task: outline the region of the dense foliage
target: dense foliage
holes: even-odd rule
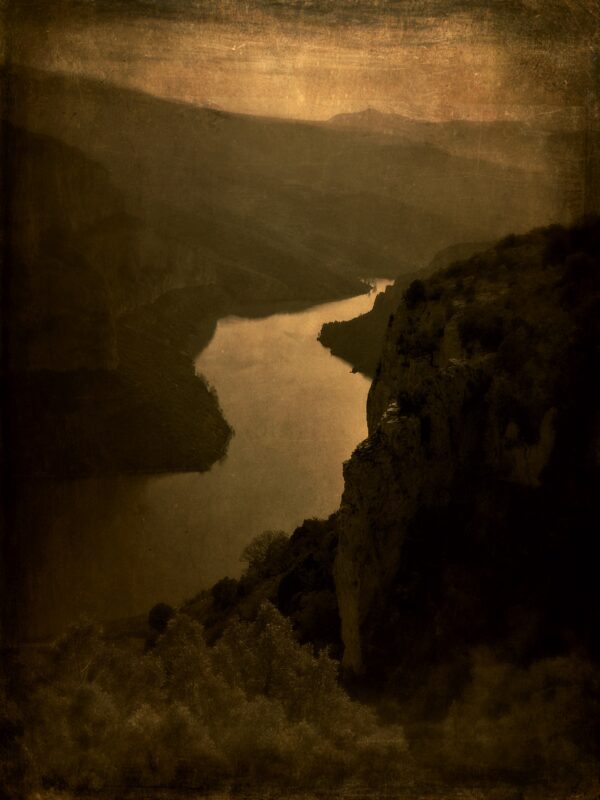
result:
[[[72,629],[54,648],[50,660],[25,703],[22,742],[34,784],[81,790],[99,790],[117,786],[210,788],[225,785],[338,785],[347,780],[374,781],[399,779],[406,770],[407,758],[403,733],[397,726],[380,726],[373,711],[350,700],[337,681],[337,665],[323,652],[315,658],[311,648],[297,644],[290,623],[266,602],[253,623],[234,621],[216,646],[206,646],[201,626],[183,613],[170,620],[165,632],[148,652],[135,654],[102,638],[99,630],[86,624]]]

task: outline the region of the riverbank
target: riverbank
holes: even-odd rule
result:
[[[226,575],[237,576],[242,566],[238,558],[248,541],[265,529],[293,530],[308,516],[326,516],[337,507],[342,488],[342,464],[366,433],[364,411],[369,382],[323,348],[315,338],[326,320],[351,318],[369,309],[374,295],[364,294],[299,310],[298,303],[285,304],[285,311],[265,317],[266,304],[254,305],[255,318],[228,317],[220,320],[211,339],[196,361],[172,348],[168,326],[161,327],[160,341],[146,345],[143,366],[158,385],[169,375],[168,355],[172,352],[183,362],[193,382],[203,385],[194,375],[194,370],[218,391],[220,413],[234,430],[226,456],[204,472],[175,469],[167,473],[90,475],[86,477],[22,481],[15,521],[16,538],[26,549],[17,556],[23,567],[12,572],[20,578],[14,588],[15,614],[27,639],[57,633],[83,613],[97,620],[111,620],[147,612],[158,600],[178,605]],[[190,406],[181,428],[192,431],[198,409]]]

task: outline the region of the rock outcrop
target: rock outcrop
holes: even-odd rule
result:
[[[400,672],[408,687],[426,679],[427,669],[440,662],[450,663],[470,646],[500,642],[517,657],[559,652],[574,646],[593,647],[592,631],[599,597],[589,570],[598,511],[592,488],[598,481],[600,419],[598,413],[598,339],[600,222],[591,220],[570,229],[554,227],[507,239],[482,253],[411,284],[390,322],[380,363],[368,399],[369,435],[345,465],[345,492],[336,520],[338,540],[334,571],[342,628],[345,668],[354,673]]]

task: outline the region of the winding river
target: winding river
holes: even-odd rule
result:
[[[44,525],[43,533],[30,539],[32,547],[38,548],[23,586],[26,614],[23,624],[29,639],[54,634],[82,614],[97,619],[111,619],[143,613],[157,601],[178,604],[225,575],[236,576],[241,572],[240,552],[255,535],[269,528],[290,532],[306,518],[327,516],[337,508],[343,486],[342,464],[366,434],[365,405],[369,382],[319,344],[316,337],[324,321],[349,319],[371,308],[373,293],[290,313],[278,313],[262,319],[226,318],[219,322],[214,338],[196,360],[196,369],[216,388],[225,417],[235,430],[227,456],[207,473],[170,474],[158,477],[123,477],[46,483],[44,493],[33,489],[23,510],[23,524],[30,529]],[[389,281],[377,281],[376,290],[382,290]]]

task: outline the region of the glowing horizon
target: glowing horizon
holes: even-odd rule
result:
[[[255,10],[251,25],[246,17],[201,20],[135,16],[55,14],[40,19],[33,14],[15,21],[12,32],[12,62],[51,71],[98,79],[160,97],[255,116],[322,122],[340,114],[361,112],[367,108],[417,119],[437,121],[460,119],[476,121],[527,120],[558,113],[578,121],[584,98],[589,49],[569,38],[540,48],[512,34],[500,35],[488,17],[463,13],[440,17],[424,17],[418,26],[403,19],[367,19],[364,25],[293,24]]]

